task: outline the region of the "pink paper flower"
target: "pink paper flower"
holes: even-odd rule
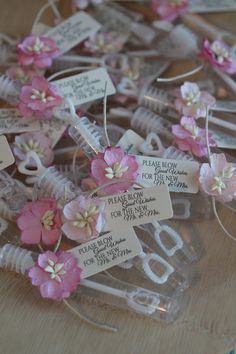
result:
[[[200,117],[205,117],[207,112],[206,113],[207,107],[213,107],[216,102],[215,98],[205,91],[200,91],[198,85],[195,83],[189,82],[185,82],[180,88],[178,94],[179,98],[175,102],[175,108],[181,115],[194,117],[196,119]]]
[[[62,229],[68,238],[76,241],[82,243],[98,237],[104,226],[105,222],[104,212],[105,206],[105,202],[101,200],[94,198],[87,198],[83,196],[79,196],[65,206],[63,212],[65,217],[67,221],[63,225]]]
[[[21,242],[28,244],[38,244],[42,241],[46,245],[53,245],[59,238],[61,234],[61,230],[60,229],[62,224],[61,215],[61,210],[57,208],[57,204],[55,199],[45,199],[47,198],[33,202],[27,203],[21,210],[20,214],[17,219],[17,224],[21,232]]]
[[[135,157],[125,154],[122,148],[118,147],[107,147],[104,153],[100,153],[92,160],[91,165],[91,173],[93,178],[95,179],[99,186],[113,181],[118,183],[102,188],[107,193],[115,193],[121,191],[125,191],[132,187],[134,183],[137,176],[138,164]],[[123,183],[119,183],[119,180],[129,180],[132,182]]]
[[[25,38],[18,46],[18,58],[20,65],[25,66],[33,65],[37,68],[42,69],[50,67],[52,64],[52,59],[59,55],[59,51],[54,40],[50,38],[46,37],[40,37],[32,35]]]
[[[46,136],[43,132],[28,132],[16,136],[15,141],[13,147],[13,152],[16,157],[21,161],[25,160],[28,152],[35,151],[39,157],[43,165],[47,167],[53,162],[54,154],[52,148],[52,140]],[[34,164],[32,161],[32,167]]]
[[[194,118],[184,116],[181,119],[180,125],[172,125],[172,132],[175,137],[175,141],[178,146],[179,150],[190,152],[196,156],[199,157],[205,156],[207,153],[207,148],[205,136],[205,129],[199,128],[196,124],[196,122]],[[209,146],[217,146],[213,139],[211,134],[209,134]]]
[[[187,12],[189,8],[189,1],[187,0],[152,0],[152,7],[153,11],[159,15],[162,19],[168,21],[172,21],[176,19],[179,14]]]
[[[210,165],[207,163],[202,164],[200,171],[200,175],[199,180],[203,191],[209,195],[214,196],[219,202],[226,203],[232,201],[236,193],[236,166],[230,163],[228,163],[224,154],[212,154],[210,158]]]
[[[48,83],[47,79],[39,76],[35,76],[32,81],[32,85],[26,85],[21,88],[19,109],[21,113],[24,117],[34,116],[35,118],[42,119],[48,119],[52,117],[53,112],[53,108],[61,104],[62,98],[58,95],[54,86]]]
[[[35,72],[32,70],[24,68],[18,67],[12,67],[6,71],[7,76],[23,85],[31,83],[34,75],[35,75]]]
[[[38,260],[36,266],[32,267],[29,272],[29,276],[33,285],[39,287],[42,298],[49,298],[55,300],[61,300],[69,297],[71,293],[75,291],[77,287],[80,282],[81,269],[79,268],[77,260],[72,253],[63,251],[58,252],[56,254],[50,251],[44,253],[39,255]]]
[[[127,36],[119,34],[120,33],[114,32],[95,32],[97,33],[93,33],[87,41],[85,41],[84,45],[86,49],[93,53],[104,53],[104,54],[117,52],[121,51],[124,45],[127,40]]]
[[[216,40],[211,43],[210,43],[208,39],[205,39],[203,45],[202,51],[200,55],[205,61],[220,69],[220,70],[229,74],[232,74],[236,72],[236,65],[233,60],[231,56],[231,51],[229,47],[222,41],[220,40]]]

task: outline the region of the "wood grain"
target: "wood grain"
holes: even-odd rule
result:
[[[201,276],[199,281],[187,292],[189,299],[182,315],[175,324],[167,326],[127,312],[122,312],[102,306],[85,306],[89,315],[101,321],[116,325],[119,329],[118,334],[111,334],[94,328],[83,323],[62,304],[44,300],[39,295],[37,289],[33,288],[26,279],[9,272],[0,271],[0,312],[1,316],[0,337],[0,354],[37,354],[41,353],[58,354],[106,354],[110,353],[119,354],[222,354],[236,346],[236,308],[235,304],[236,284],[236,244],[224,235],[215,221],[201,222],[193,222],[189,228],[189,235],[195,229],[197,234],[204,244],[207,253],[195,267]],[[44,1],[40,0],[7,0],[0,0],[0,30],[10,34],[27,33],[31,27],[36,11]],[[224,208],[222,214],[225,225],[236,235],[235,214]],[[224,19],[226,28],[231,28],[235,23],[233,14],[213,16],[215,20]],[[64,0],[62,7],[67,8],[68,2]]]

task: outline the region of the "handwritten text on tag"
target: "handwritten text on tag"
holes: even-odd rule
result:
[[[105,93],[105,87],[107,96],[114,94],[116,91],[114,86],[107,72],[104,68],[98,68],[100,69],[91,70],[81,74],[76,75],[63,79],[52,82],[57,88],[58,90],[63,96],[70,97],[74,105],[78,105],[98,99],[103,98]]]
[[[40,130],[40,123],[34,119],[32,118],[23,118],[22,116],[17,109],[0,109],[0,134],[20,133]]]
[[[96,239],[81,245],[70,250],[78,260],[78,263],[82,270],[81,278],[86,278],[110,268],[138,255],[142,251],[140,243],[133,229],[131,228],[118,228],[120,229],[106,234]]]
[[[54,28],[48,31],[45,36],[52,38],[56,42],[57,46],[62,54],[66,52],[83,41],[87,38],[93,33],[100,29],[101,25],[90,16],[86,12],[80,11],[75,14],[64,21]]]
[[[137,182],[146,186],[151,186],[155,185],[158,186],[164,184],[168,186],[169,191],[176,192],[198,193],[199,186],[197,174],[199,169],[199,164],[193,161],[179,160],[174,160],[151,157],[137,155],[136,158],[140,167],[138,171],[139,174],[137,178]]]
[[[15,162],[15,159],[13,155],[7,140],[5,136],[0,136],[0,171],[11,165]]]
[[[54,119],[42,121],[40,121],[40,130],[46,134],[52,141],[52,148],[54,148],[66,130],[67,128],[67,126],[64,122],[59,119],[54,118]]]
[[[128,192],[102,198],[106,202],[105,213],[106,222],[105,229],[108,230],[114,230],[123,226],[130,227],[153,222],[159,220],[168,219],[173,216],[173,212],[169,192],[167,186],[163,184],[163,185],[156,187],[140,189]]]

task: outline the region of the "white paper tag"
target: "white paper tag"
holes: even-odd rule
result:
[[[176,192],[197,193],[199,189],[199,184],[197,175],[199,170],[199,164],[193,161],[179,160],[166,159],[136,155],[136,158],[139,165],[140,166],[138,172],[139,174],[136,180],[139,183],[145,186],[152,186],[154,185],[159,186],[165,183],[168,187],[169,191]]]
[[[202,13],[207,12],[205,13],[211,12],[236,11],[236,0],[190,0],[190,11],[188,12],[193,12]]]
[[[211,130],[211,131],[213,134],[213,138],[216,142],[218,147],[220,148],[229,149],[236,149],[236,134],[235,136],[229,135],[217,130],[218,131]]]
[[[235,113],[236,111],[236,102],[234,101],[225,101],[221,100],[223,101],[217,101],[215,106],[210,109],[213,111],[218,111],[227,112],[231,112]]]
[[[103,271],[128,260],[136,256],[141,253],[142,249],[139,241],[133,229],[131,228],[118,228],[120,229],[106,234],[70,250],[78,260],[78,264],[82,270],[81,277],[86,278]]]
[[[27,132],[36,131],[40,130],[40,125],[39,121],[38,121],[33,118],[24,118],[22,117],[17,109],[0,109],[0,134],[20,133]]]
[[[15,162],[15,159],[12,152],[8,142],[5,136],[1,135],[3,136],[0,136],[0,171],[11,165]]]
[[[130,129],[128,130],[127,130],[119,141],[116,145],[117,146],[121,147],[126,153],[131,154],[138,154],[139,150],[139,146],[144,142],[144,139],[132,130]]]
[[[64,133],[67,128],[67,126],[64,122],[59,119],[53,118],[53,119],[46,121],[40,121],[40,130],[46,134],[52,141],[52,147],[53,149]]]
[[[98,68],[100,69],[91,70],[81,74],[76,75],[63,79],[55,81],[53,83],[61,94],[62,96],[71,98],[74,105],[79,105],[105,97],[104,96],[106,86],[106,92],[107,96],[114,94],[116,90],[107,72],[104,68]]]
[[[102,27],[99,23],[86,13],[81,11],[70,17],[66,20],[62,22],[57,26],[45,33],[45,36],[52,38],[56,42],[57,46],[62,54],[68,51],[83,41],[87,38],[93,33],[100,29]]]
[[[105,213],[106,222],[105,229],[107,231],[118,229],[121,227],[127,227],[136,226],[149,223],[160,220],[168,219],[173,216],[173,211],[169,193],[167,186],[163,184],[163,185],[156,187],[140,189],[111,196],[101,198],[106,202]]]

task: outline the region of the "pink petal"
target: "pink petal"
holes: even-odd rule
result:
[[[26,106],[26,104],[22,103],[20,103],[18,107],[22,116],[25,117],[31,117],[33,115],[33,111]]]
[[[50,204],[46,201],[36,201],[32,206],[32,212],[39,221],[40,221],[44,214],[49,210],[50,210]]]
[[[52,65],[52,59],[49,57],[45,58],[42,58],[36,59],[34,63],[36,67],[41,69],[49,67]]]
[[[57,254],[58,259],[58,263],[64,263],[64,267],[66,271],[69,271],[75,267],[79,266],[78,265],[78,261],[76,257],[71,253],[67,251],[59,251]]]
[[[54,159],[54,153],[52,149],[47,148],[47,149],[44,150],[44,156],[41,160],[44,166],[47,167],[51,165]]]
[[[48,261],[49,259],[55,262],[56,264],[58,260],[58,259],[57,255],[54,252],[48,251],[44,253],[39,255],[38,260],[38,264],[41,268],[45,269],[44,268],[48,266]]]
[[[30,228],[35,227],[41,227],[40,221],[33,215],[31,211],[26,212],[22,213],[21,213],[19,217],[17,219],[17,226],[22,230],[26,229],[30,227]]]
[[[66,219],[68,220],[72,220],[72,221],[76,219],[76,213],[82,211],[82,207],[81,209],[80,204],[78,200],[79,199],[76,199],[65,205],[64,210],[63,208],[63,213]]]
[[[207,155],[207,150],[205,146],[201,146],[201,145],[194,142],[191,145],[191,150],[194,155],[198,157],[202,157]]]
[[[137,171],[139,167],[138,163],[135,157],[136,156],[127,155],[123,157],[121,161],[121,165],[125,167],[126,166],[130,167],[129,168],[130,173],[134,173],[137,172]]]
[[[196,126],[196,122],[194,118],[193,117],[189,117],[183,116],[181,119],[181,124],[182,126],[189,125]]]
[[[91,165],[91,174],[93,178],[97,181],[99,185],[106,183],[110,180],[105,177],[106,172],[105,170],[108,166],[105,161],[101,159],[96,159],[96,158],[92,160]]]
[[[22,231],[21,236],[21,240],[23,243],[30,244],[39,244],[41,239],[41,228],[36,226],[37,227],[29,227],[26,229]]]
[[[84,242],[89,240],[89,237],[88,232],[86,227],[85,227],[81,229],[72,225],[72,224],[73,223],[67,222],[62,226],[62,230],[69,239],[79,242]]]
[[[119,181],[119,179],[114,179],[111,181],[116,182],[116,184],[114,183],[113,185],[103,188],[103,190],[106,194],[110,195],[111,194],[116,194],[116,193],[125,191],[130,189],[133,185],[133,183],[118,183]]]
[[[41,296],[45,298],[49,298],[55,300],[61,300],[63,295],[63,292],[61,288],[60,283],[57,282],[52,280],[49,280],[49,281],[45,283],[40,286],[40,290]]]
[[[183,151],[190,151],[191,149],[191,147],[188,140],[186,139],[181,139],[177,138],[176,137],[175,142],[178,146],[179,149]]]
[[[163,5],[158,7],[158,13],[161,18],[167,21],[173,21],[178,15],[178,11],[171,7],[167,5]]]
[[[42,242],[46,245],[52,245],[56,243],[56,242],[59,238],[61,233],[59,229],[46,230],[44,227],[42,230]]]
[[[125,155],[123,149],[119,147],[107,147],[104,154],[104,160],[107,164],[109,166],[113,166],[115,162],[120,162],[124,156]]]
[[[18,60],[20,65],[24,66],[25,65],[27,66],[32,64],[33,62],[33,57],[28,55],[22,54],[24,53],[19,53],[18,56]]]
[[[40,91],[47,91],[48,87],[48,81],[43,77],[39,76],[35,76],[32,81],[32,87]]]
[[[205,105],[211,107],[213,107],[215,105],[216,101],[216,99],[211,95],[207,92],[203,91],[201,93],[201,102]]]
[[[32,91],[32,87],[27,85],[21,88],[20,99],[22,102],[28,104],[28,103],[31,99]]]
[[[46,282],[50,279],[48,273],[47,273],[37,266],[35,266],[30,269],[28,274],[31,279],[32,284],[36,286],[40,286],[42,284]]]
[[[227,165],[227,161],[225,156],[222,152],[221,154],[212,154],[211,157],[210,162],[211,160],[211,168],[215,176],[219,175]]]
[[[33,132],[33,137],[40,142],[40,145],[45,148],[50,148],[52,145],[52,139],[45,135],[44,133],[40,132],[35,132],[34,134]]]
[[[80,274],[81,272],[79,268],[77,267],[76,267],[66,274],[67,275],[63,277],[62,286],[64,291],[67,292],[71,293],[71,292],[75,291],[80,281]]]
[[[181,125],[172,125],[172,131],[173,135],[174,135],[180,139],[184,139],[189,137],[189,132],[184,129]]]
[[[101,233],[106,223],[106,219],[105,218],[101,213],[97,219],[96,227],[96,231],[99,233],[97,234]]]

